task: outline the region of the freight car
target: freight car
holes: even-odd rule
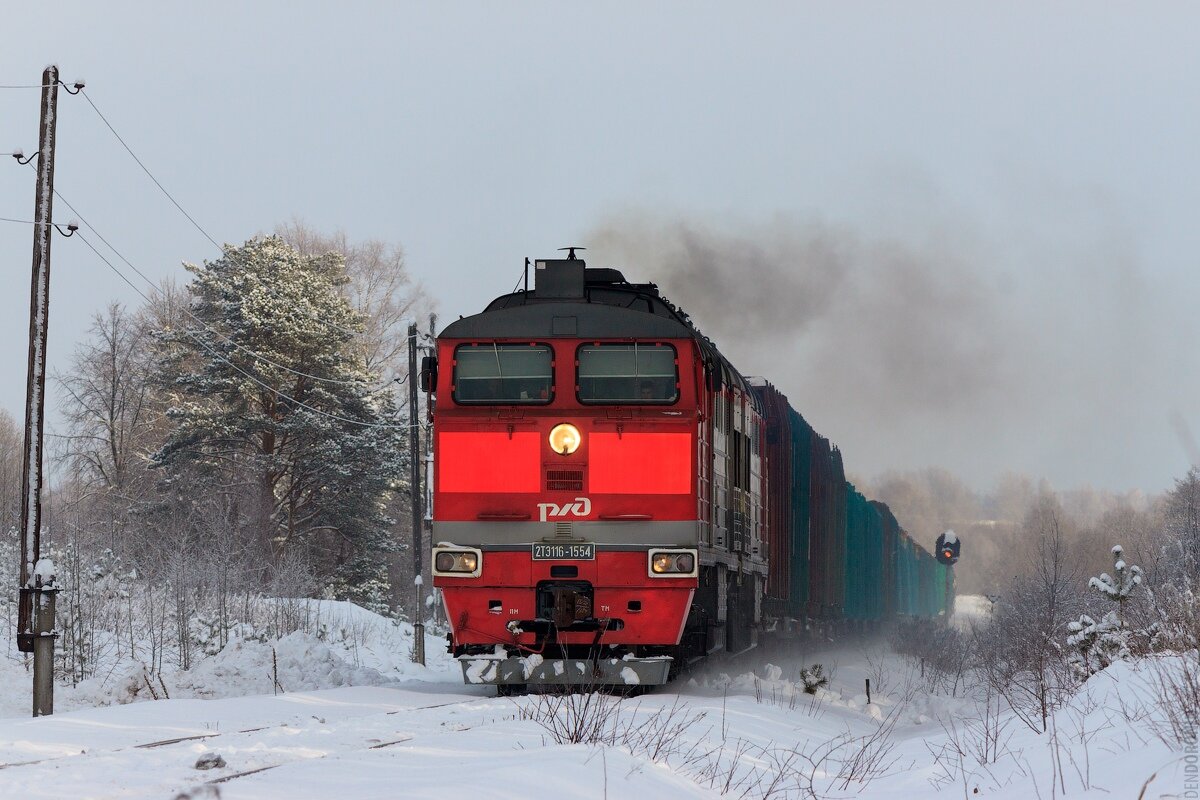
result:
[[[935,615],[945,610],[947,581],[944,569],[904,533],[884,505],[868,503],[845,479],[839,450],[820,437],[767,381],[745,378],[653,284],[630,284],[618,270],[589,268],[572,250],[567,258],[535,262],[534,288],[500,296],[481,313],[455,321],[438,336],[436,354],[422,370],[422,385],[435,396],[432,574],[450,624],[449,643],[469,683],[495,684],[503,694],[531,683],[649,685],[665,683],[683,664],[719,651],[736,653],[754,647],[761,632],[794,630],[813,624],[875,623],[898,614]]]

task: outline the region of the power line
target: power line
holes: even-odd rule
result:
[[[177,201],[134,152],[84,90],[82,83],[77,83],[75,94],[82,94],[89,104],[122,146],[158,188],[204,237],[226,257],[231,256]],[[279,391],[226,359],[189,331],[188,335],[213,356],[280,398],[319,415],[346,423],[373,428],[402,428],[408,426],[365,422],[322,411]],[[184,313],[207,331],[223,338],[230,344],[258,359],[295,375],[321,381],[346,385],[361,386],[361,382],[345,381],[311,375],[280,364],[222,335],[197,318],[188,309],[183,309]],[[103,243],[156,291],[158,290],[154,283],[96,230],[58,191],[55,195],[76,214]],[[113,264],[88,241],[81,236],[84,242],[103,262],[148,303],[153,301],[135,285]],[[316,321],[357,337],[358,332],[323,319],[314,313],[308,315]],[[398,407],[402,410],[409,404],[405,402]],[[269,293],[271,287],[263,286]]]
[[[369,423],[327,412],[309,405],[276,389],[230,361],[215,351],[206,343],[190,331],[185,331],[189,336],[212,356],[279,398],[318,415],[342,422],[369,428],[401,429],[411,427],[410,423],[403,424]],[[88,240],[81,234],[77,234],[87,247],[131,288],[149,303],[151,299],[126,276]],[[408,404],[400,406],[401,410]]]
[[[213,246],[219,249],[223,249],[219,243],[209,235],[205,229],[184,209],[150,171],[129,146],[94,103],[86,90],[81,90],[81,94],[128,153],[160,190],[191,223]]]
[[[126,151],[163,194],[177,208],[199,233],[205,237],[211,244],[221,252],[223,257],[230,256],[225,248],[214,239],[176,199],[163,185],[136,154],[107,118],[100,110],[81,85],[77,84],[78,88],[77,93],[81,94],[110,131]],[[307,315],[317,321],[350,335],[359,335],[354,331],[344,327],[334,322],[325,320],[310,311]],[[271,291],[269,287],[264,287],[277,299],[281,299]]]
[[[339,385],[356,386],[362,385],[363,381],[351,381],[314,375],[301,371],[280,363],[235,341],[231,338],[212,328],[185,307],[181,309],[184,314],[209,333],[220,338],[225,342],[257,359],[277,368],[297,376],[321,382]],[[55,189],[55,194],[112,252],[149,285],[151,289],[161,295],[161,291],[150,278],[133,264],[119,251]],[[147,302],[152,302],[143,294]]]

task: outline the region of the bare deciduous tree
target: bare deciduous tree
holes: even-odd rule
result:
[[[16,528],[19,524],[22,475],[22,461],[23,435],[8,411],[0,410],[0,533],[5,533]]]
[[[91,337],[76,349],[70,372],[56,374],[55,379],[63,394],[67,433],[63,437],[62,456],[77,479],[86,485],[124,493],[133,477],[136,463],[145,451],[139,451],[138,443],[150,429],[149,388],[145,355],[148,349],[144,325],[117,303],[111,303],[104,313],[95,315],[89,331]]]
[[[65,432],[57,437],[56,458],[67,468],[75,490],[93,495],[93,513],[107,522],[109,549],[120,552],[121,532],[130,509],[146,497],[151,480],[145,468],[147,456],[154,449],[156,412],[150,383],[151,361],[149,329],[142,315],[130,313],[117,303],[111,303],[104,312],[93,317],[89,339],[77,347],[69,372],[54,374],[61,393]]]
[[[981,675],[995,693],[1003,697],[1022,720],[1034,730],[1046,732],[1050,714],[1074,684],[1060,642],[1069,620],[1078,616],[1082,606],[1082,583],[1077,566],[1069,562],[1066,552],[1060,508],[1052,497],[1044,496],[1026,517],[1025,527],[1037,540],[1036,552],[1029,554],[1032,560],[1032,573],[1014,578],[1008,592],[997,607],[991,624],[975,633]]]

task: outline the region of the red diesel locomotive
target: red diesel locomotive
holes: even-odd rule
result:
[[[766,577],[759,414],[748,384],[653,284],[629,284],[616,269],[589,269],[573,253],[566,259],[535,262],[535,288],[499,297],[482,313],[455,321],[439,335],[436,360],[424,379],[437,396],[434,430],[433,574],[451,627],[451,647],[470,683],[496,684],[502,692],[531,683],[619,685],[664,683],[683,662],[721,648],[736,652],[752,646]]]
[[[736,653],[755,645],[759,631],[873,625],[899,615],[938,616],[952,603],[952,574],[906,534],[884,504],[868,502],[845,478],[839,450],[813,430],[768,381],[748,382],[653,284],[631,284],[614,269],[590,269],[571,252],[567,259],[536,261],[534,289],[501,296],[479,314],[456,321],[444,330],[421,382],[438,396],[434,427],[433,574],[451,627],[450,644],[468,682],[495,684],[503,694],[528,684],[649,685],[665,683],[681,665],[719,650]]]

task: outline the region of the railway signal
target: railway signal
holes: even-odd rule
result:
[[[953,530],[947,530],[940,535],[937,539],[935,549],[935,556],[940,563],[948,565],[952,565],[956,563],[960,556],[961,543],[958,537]]]

